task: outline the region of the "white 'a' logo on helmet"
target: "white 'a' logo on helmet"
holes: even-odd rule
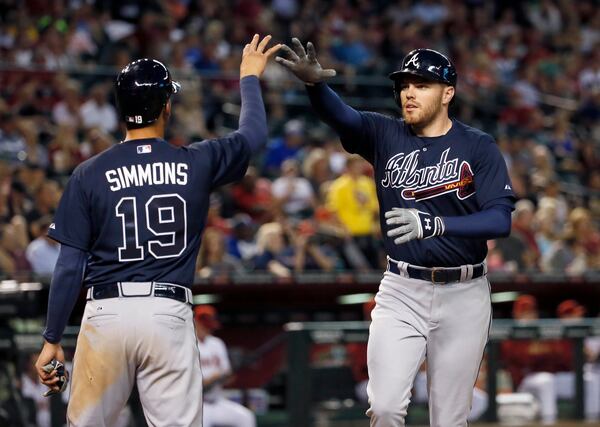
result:
[[[406,62],[405,67],[411,64],[418,68],[419,67],[418,60],[418,55],[419,53],[417,52]]]

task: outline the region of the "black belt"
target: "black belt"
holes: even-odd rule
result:
[[[122,295],[119,288],[119,283],[113,283],[113,284],[94,286],[88,290],[88,296],[87,300],[93,300],[123,297],[133,297],[150,296],[173,299],[185,303],[192,303],[188,299],[187,290],[185,287],[173,284],[159,283],[154,283],[152,287],[152,293],[148,295]]]
[[[463,269],[460,267],[448,267],[450,268],[440,267],[429,268],[423,267],[418,267],[407,264],[406,271],[409,278],[428,281],[437,284],[445,284],[455,282],[460,282],[461,280]],[[473,265],[473,274],[468,278],[463,280],[469,280],[481,277],[485,274],[485,267],[483,263],[482,264]],[[388,271],[400,275],[404,275],[399,270],[397,262],[388,259]]]

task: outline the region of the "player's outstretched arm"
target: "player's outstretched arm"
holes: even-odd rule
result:
[[[257,152],[262,149],[266,143],[268,134],[267,131],[266,114],[264,105],[258,80],[263,73],[269,59],[280,49],[281,43],[266,49],[272,36],[268,35],[261,40],[257,33],[253,38],[251,42],[244,47],[240,69],[241,109],[239,123],[238,132],[244,136],[250,147],[253,153]]]
[[[278,56],[275,60],[289,70],[298,78],[305,83],[308,95],[314,110],[320,118],[342,136],[355,137],[362,134],[362,121],[360,113],[343,102],[337,94],[323,82],[336,74],[335,70],[322,68],[317,59],[315,49],[312,43],[308,41],[306,51],[302,44],[297,38],[292,38],[293,49],[285,45],[281,49],[289,59]],[[347,151],[356,152],[350,147],[346,147]]]

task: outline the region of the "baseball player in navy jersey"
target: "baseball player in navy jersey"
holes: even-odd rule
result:
[[[367,388],[371,426],[404,426],[412,385],[419,368],[426,357],[427,366],[430,424],[439,427],[466,427],[473,390],[491,322],[490,294],[484,261],[487,253],[486,240],[509,235],[514,198],[505,162],[493,138],[448,116],[448,107],[454,96],[457,79],[455,67],[445,55],[430,49],[415,49],[403,59],[400,70],[390,74],[396,101],[402,112],[402,119],[356,110],[345,104],[323,81],[335,75],[335,70],[322,69],[316,58],[314,46],[309,42],[305,49],[298,39],[293,39],[293,49],[283,46],[287,58],[275,58],[304,82],[313,107],[319,117],[337,131],[346,150],[360,155],[373,165],[380,209],[380,222],[389,263],[375,299],[367,353],[369,380]]]
[[[69,426],[113,426],[136,383],[147,422],[151,426],[201,426],[202,380],[191,307],[191,287],[194,277],[195,263],[207,214],[210,193],[215,187],[243,178],[252,154],[262,148],[267,138],[266,116],[258,79],[279,45],[266,49],[271,36],[261,39],[256,35],[243,51],[240,69],[241,110],[238,130],[221,138],[194,143],[184,148],[173,147],[163,139],[171,109],[171,96],[180,89],[164,65],[154,59],[141,59],[128,64],[118,75],[115,85],[116,100],[127,131],[124,141],[78,166],[68,182],[48,234],[62,245],[50,288],[45,343],[36,364],[41,381],[58,392],[56,370],[47,373],[42,368],[54,359],[65,362],[60,339],[82,284],[87,288],[87,300],[76,348],[67,417]]]

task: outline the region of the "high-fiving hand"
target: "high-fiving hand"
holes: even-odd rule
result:
[[[270,34],[266,36],[259,42],[259,35],[255,34],[251,42],[245,45],[240,66],[240,78],[252,75],[260,77],[264,71],[269,58],[282,47],[282,44],[278,44],[265,51],[265,49],[272,37]]]
[[[287,68],[302,81],[306,83],[312,84],[320,82],[327,78],[336,76],[336,71],[332,69],[323,69],[317,60],[314,45],[310,42],[307,43],[306,50],[297,38],[292,39],[293,50],[286,45],[281,46],[282,51],[290,58],[289,60],[279,56],[275,58],[276,61]]]

